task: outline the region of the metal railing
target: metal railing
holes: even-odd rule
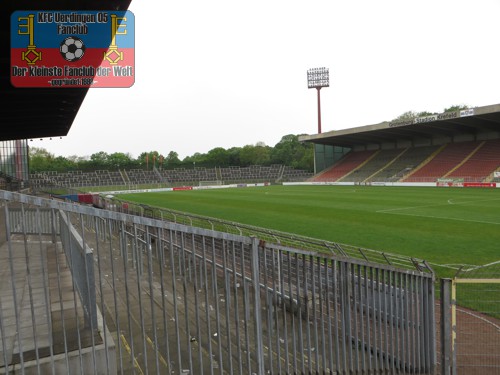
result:
[[[211,217],[188,213],[170,209],[144,205],[122,200],[116,197],[108,198],[101,197],[101,200],[107,209],[115,211],[173,222],[190,226],[247,236],[254,236],[269,243],[278,244],[298,249],[303,249],[311,251],[316,251],[325,255],[343,256],[350,258],[359,259],[379,264],[385,264],[408,269],[415,269],[422,272],[433,273],[433,265],[423,260],[402,255],[335,242],[323,240],[295,234],[225,220]]]
[[[42,234],[44,235],[49,234],[60,234],[59,223],[57,219],[54,222],[52,215],[52,211],[47,209],[41,209],[27,208],[21,207],[23,208],[9,208],[9,217],[11,225],[11,234]],[[27,215],[25,211],[30,211]]]
[[[268,242],[256,237],[227,233],[148,218],[0,191],[6,220],[13,204],[24,206],[22,220],[37,212],[25,208],[42,207],[58,213],[61,229],[54,244],[52,234],[7,234],[7,241],[0,251],[12,272],[0,282],[19,286],[14,293],[2,285],[0,297],[0,341],[3,355],[0,371],[9,373],[26,372],[34,351],[38,356],[32,361],[40,373],[57,373],[56,368],[71,373],[205,374],[358,373],[408,373],[433,374],[436,364],[433,275],[416,270],[401,269],[391,265],[380,265],[336,254],[328,255]],[[62,273],[72,261],[62,253],[58,240],[65,242],[65,225],[81,237],[79,248],[91,249],[94,275],[87,278],[87,285],[95,285],[98,330],[92,330],[80,321],[84,309],[73,291],[76,287],[74,276],[64,279]],[[9,302],[9,296],[34,286],[14,266],[21,266],[25,273],[36,264],[44,270],[50,292],[38,301],[36,297]],[[6,318],[11,310],[22,310],[24,305],[32,309],[31,318],[16,318],[20,327],[25,319],[36,322],[30,330],[17,338],[18,345],[10,345]],[[25,350],[30,343],[39,341],[37,331],[44,321],[50,328],[54,340],[37,344],[36,349]],[[14,245],[27,249],[19,261],[8,247]],[[45,313],[39,316],[33,311],[33,306],[44,306]],[[32,246],[41,256],[35,259],[29,252]],[[44,367],[44,353],[48,364]]]
[[[92,250],[86,245],[80,235],[70,222],[68,217],[64,211],[60,210],[59,214],[61,230],[60,231],[60,240],[64,251],[66,255],[66,260],[71,271],[74,286],[79,295],[83,310],[86,328],[97,329],[97,314],[96,295],[94,279],[94,259]]]
[[[64,211],[59,211],[58,215],[54,215],[53,211],[49,209],[31,208],[26,209],[24,206],[18,209],[14,208],[9,209],[10,234],[15,235],[15,234],[27,236],[34,235],[51,235],[54,242],[57,235],[59,234],[62,247],[66,255],[68,266],[71,268],[74,284],[79,296],[84,311],[85,325],[97,329],[97,317],[95,297],[95,287],[94,283],[89,281],[94,280],[93,255],[92,251],[84,244],[81,237],[68,220],[68,218]]]

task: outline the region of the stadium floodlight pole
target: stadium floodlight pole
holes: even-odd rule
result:
[[[313,68],[308,70],[307,73],[308,84],[308,88],[317,88],[317,95],[318,117],[318,133],[321,134],[321,116],[320,95],[320,91],[322,87],[329,87],[329,69],[324,67],[319,68]]]

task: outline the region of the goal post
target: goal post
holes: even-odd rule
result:
[[[204,180],[206,181],[199,181],[199,186],[206,186],[204,187],[211,186],[219,186],[223,184],[221,180],[212,180],[208,181]]]

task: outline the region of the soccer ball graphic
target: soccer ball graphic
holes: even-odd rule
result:
[[[74,36],[70,36],[63,40],[60,45],[60,52],[63,58],[68,61],[72,62],[80,60],[83,56],[86,48],[82,40]]]

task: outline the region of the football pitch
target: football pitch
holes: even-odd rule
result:
[[[393,187],[359,186],[277,186],[129,194],[120,194],[118,198],[157,207],[162,207],[290,233],[422,259],[438,265],[484,265],[500,260],[500,189],[459,188]]]

